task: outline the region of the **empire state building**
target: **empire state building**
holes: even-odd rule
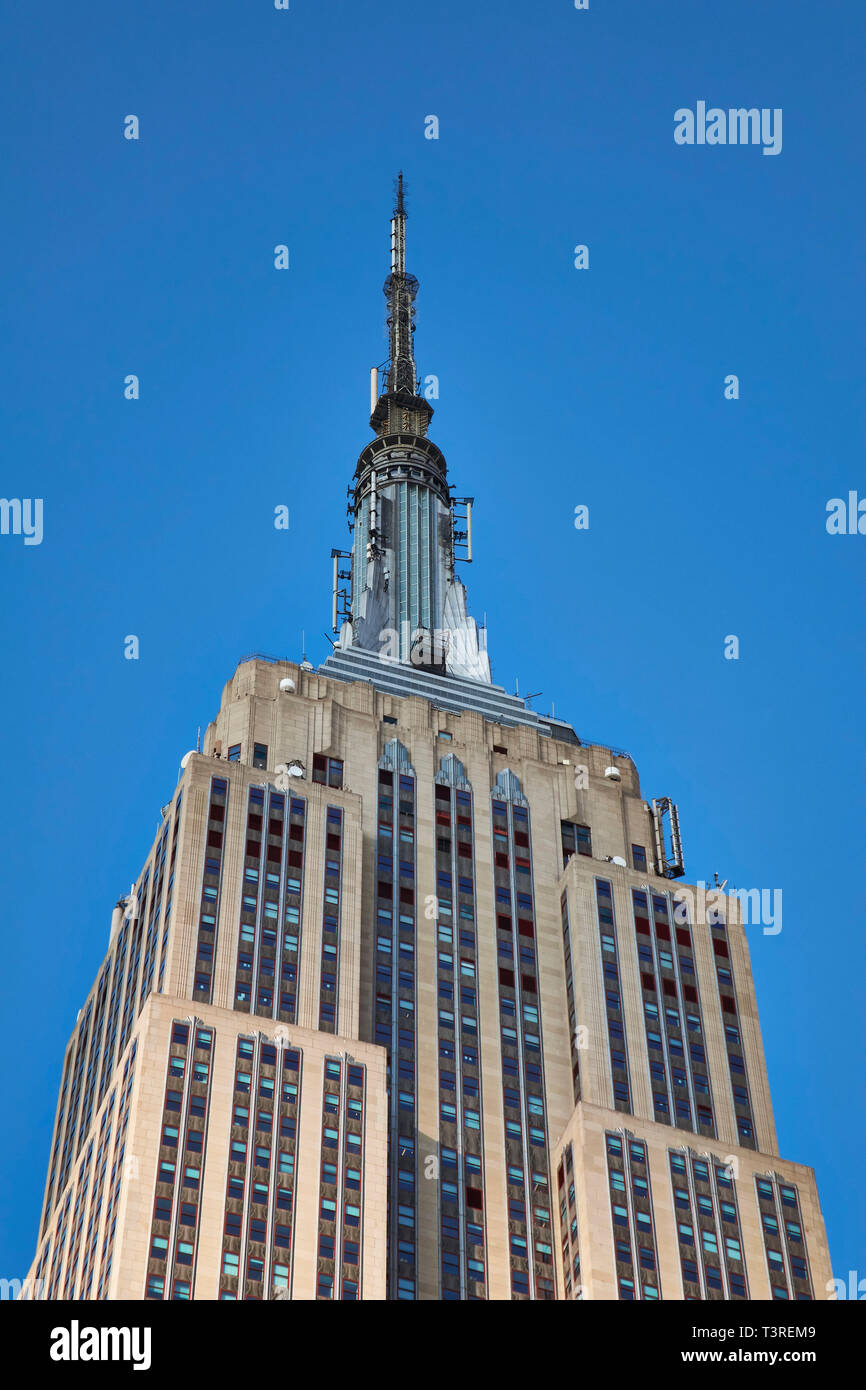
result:
[[[239,1300],[808,1300],[826,1297],[831,1269],[813,1170],[779,1156],[741,902],[728,894],[709,911],[687,877],[674,787],[642,789],[633,758],[616,747],[584,742],[573,724],[542,715],[492,681],[485,632],[470,615],[461,567],[472,556],[472,498],[458,497],[430,431],[433,410],[420,389],[413,347],[418,283],[407,270],[405,194],[398,180],[385,293],[390,358],[373,376],[369,440],[360,453],[350,488],[351,548],[332,552],[334,649],[320,668],[256,655],[240,660],[198,751],[188,754],[131,891],[106,908],[109,945],[66,1048],[29,1296],[52,1299]]]

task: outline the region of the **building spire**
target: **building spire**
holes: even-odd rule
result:
[[[433,408],[420,390],[413,345],[415,302],[419,283],[406,269],[406,208],[402,171],[397,178],[391,228],[391,266],[385,284],[389,354],[380,388],[379,369],[373,368],[373,408],[369,423],[377,437],[362,450],[355,471],[349,505],[353,535],[352,553],[333,551],[332,615],[334,630],[340,632],[339,651],[374,652],[417,667],[491,683],[485,636],[468,615],[465,589],[455,570],[457,559],[470,559],[468,500],[455,498],[448,482],[445,457],[427,435]],[[457,528],[464,518],[455,508],[466,505],[466,531]],[[340,559],[352,560],[350,569],[340,570]],[[349,580],[348,588],[340,589],[340,580]]]
[[[418,394],[418,374],[414,355],[415,301],[418,290],[418,279],[406,271],[406,227],[407,217],[404,178],[401,170],[396,181],[395,200],[391,224],[391,255],[390,272],[384,284],[389,355],[381,385],[382,389],[373,408],[371,427],[380,435],[403,431],[425,436],[433,411],[428,402]]]
[[[406,215],[403,175],[401,171],[398,177],[395,207],[391,222],[391,270],[384,287],[387,306],[387,322],[389,337],[389,361],[386,374],[386,389],[391,393],[406,393],[415,397],[417,386],[417,375],[414,357],[414,330],[415,300],[418,289],[418,280],[406,272]]]
[[[405,274],[405,232],[407,216],[405,205],[405,194],[402,170],[398,175],[396,190],[396,201],[391,225],[392,229],[392,247],[391,270],[400,274]]]

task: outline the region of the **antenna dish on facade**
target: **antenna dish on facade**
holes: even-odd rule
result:
[[[620,856],[612,856],[610,862],[621,867],[627,867],[627,863],[625,859]]]
[[[604,778],[614,781],[621,781],[621,774],[618,768],[614,766],[610,766],[604,770]]]
[[[195,754],[195,750],[191,750],[182,757],[180,765],[181,769],[185,769],[187,766],[191,757]]]
[[[281,692],[294,692],[296,688],[295,681],[290,677],[283,677],[279,683],[279,688]]]
[[[280,791],[287,791],[290,785],[290,779],[304,777],[305,773],[304,764],[298,759],[292,759],[275,767],[276,785]]]

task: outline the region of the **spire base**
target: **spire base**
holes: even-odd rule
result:
[[[434,409],[426,399],[405,388],[392,392],[386,392],[380,395],[370,419],[370,427],[379,436],[402,434],[413,434],[422,438],[426,437]]]

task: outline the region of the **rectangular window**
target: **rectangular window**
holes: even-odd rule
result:
[[[343,784],[343,760],[316,754],[313,760],[313,781],[320,784],[327,785],[333,788],[341,788]]]

